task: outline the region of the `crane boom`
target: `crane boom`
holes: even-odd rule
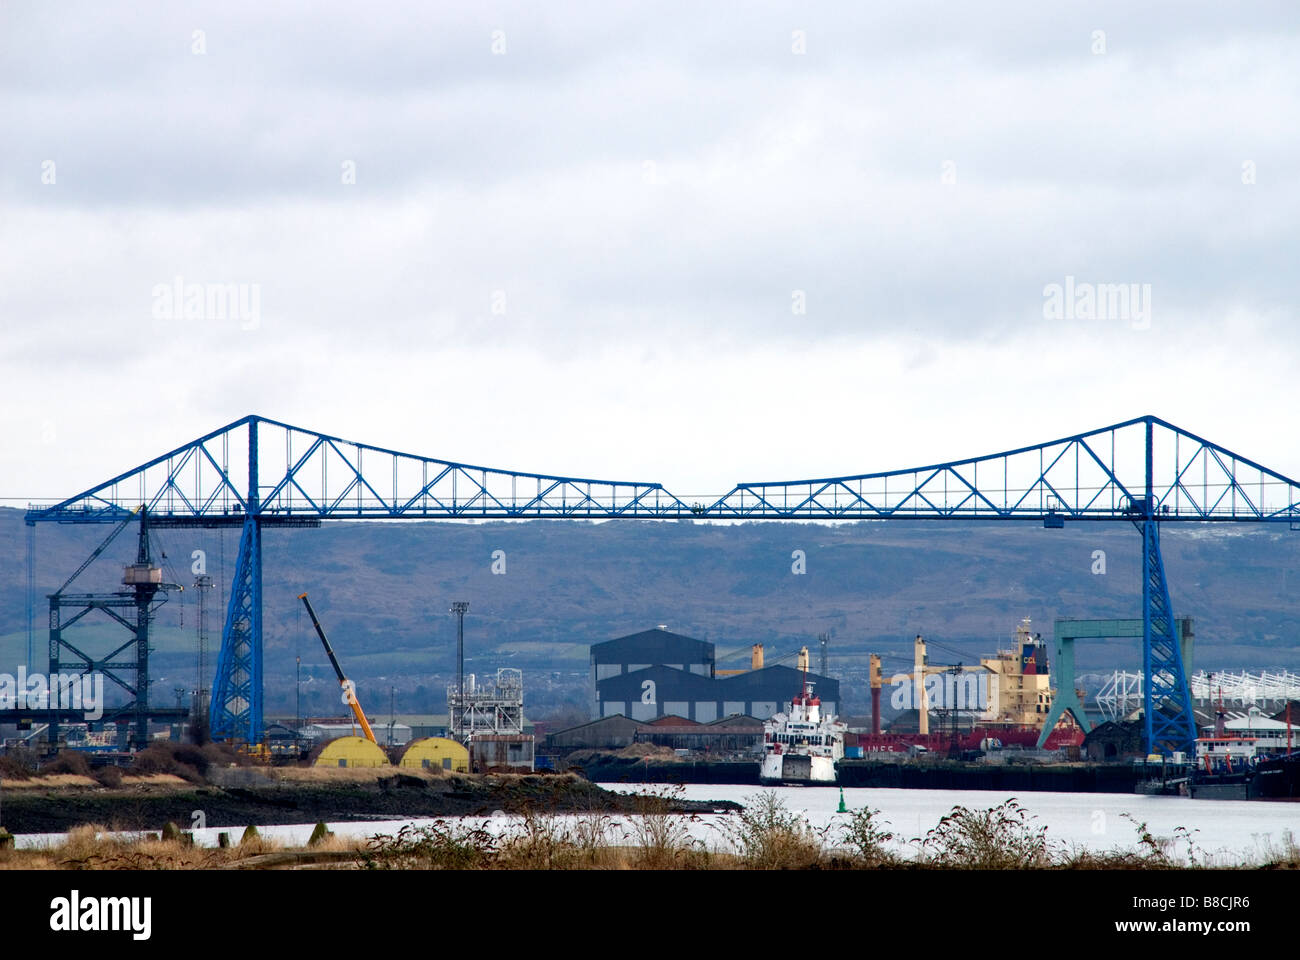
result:
[[[376,739],[355,694],[355,685],[345,677],[338,660],[331,646],[306,593],[298,595],[303,602],[314,627],[322,643],[339,681],[341,688],[345,691],[346,699],[356,719],[364,732],[367,739],[377,744]]]
[[[83,562],[55,593],[55,595],[61,595],[73,581],[95,561],[131,521],[144,508],[138,507],[131,511],[109,535]]]

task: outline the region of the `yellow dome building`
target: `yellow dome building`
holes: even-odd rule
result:
[[[432,737],[415,741],[408,748],[402,757],[400,765],[406,767],[468,773],[470,767],[468,749],[452,739]]]
[[[315,761],[315,766],[344,768],[373,767],[389,766],[388,757],[379,746],[364,737],[354,736],[345,736],[333,740],[326,745]]]

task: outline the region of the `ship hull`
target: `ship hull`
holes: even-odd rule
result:
[[[764,758],[760,773],[760,782],[765,785],[834,785],[837,781],[837,775],[833,758],[823,756],[810,756],[786,753],[769,755]]]
[[[866,754],[877,753],[905,753],[913,745],[925,747],[932,752],[947,753],[954,747],[963,751],[980,750],[987,740],[995,740],[1004,748],[1036,749],[1042,728],[1015,724],[982,723],[963,733],[954,741],[951,733],[858,734],[856,745],[861,746]],[[1045,743],[1045,750],[1058,750],[1083,744],[1084,734],[1079,728],[1058,728],[1052,730]]]
[[[1300,800],[1300,757],[1293,756],[1262,760],[1254,769],[1244,773],[1211,775],[1202,773],[1193,775],[1189,787],[1190,797],[1205,799],[1274,800]]]

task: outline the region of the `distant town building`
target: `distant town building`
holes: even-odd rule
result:
[[[1144,740],[1144,723],[1140,720],[1106,721],[1093,728],[1085,737],[1083,751],[1088,761],[1097,762],[1118,762],[1146,755]]]
[[[476,772],[485,772],[495,769],[505,769],[531,772],[534,768],[534,739],[532,735],[512,734],[476,734],[467,745],[472,769]]]
[[[322,719],[306,723],[302,729],[302,736],[307,739],[323,742],[359,734],[360,730],[356,723],[345,719]],[[394,724],[370,720],[377,741],[381,746],[405,744],[412,739],[412,728],[405,724]]]

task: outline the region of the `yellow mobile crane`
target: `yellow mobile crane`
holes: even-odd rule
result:
[[[345,694],[345,699],[369,741],[378,744],[355,693],[355,684],[346,678],[306,593],[298,596],[303,602],[318,634]]]

